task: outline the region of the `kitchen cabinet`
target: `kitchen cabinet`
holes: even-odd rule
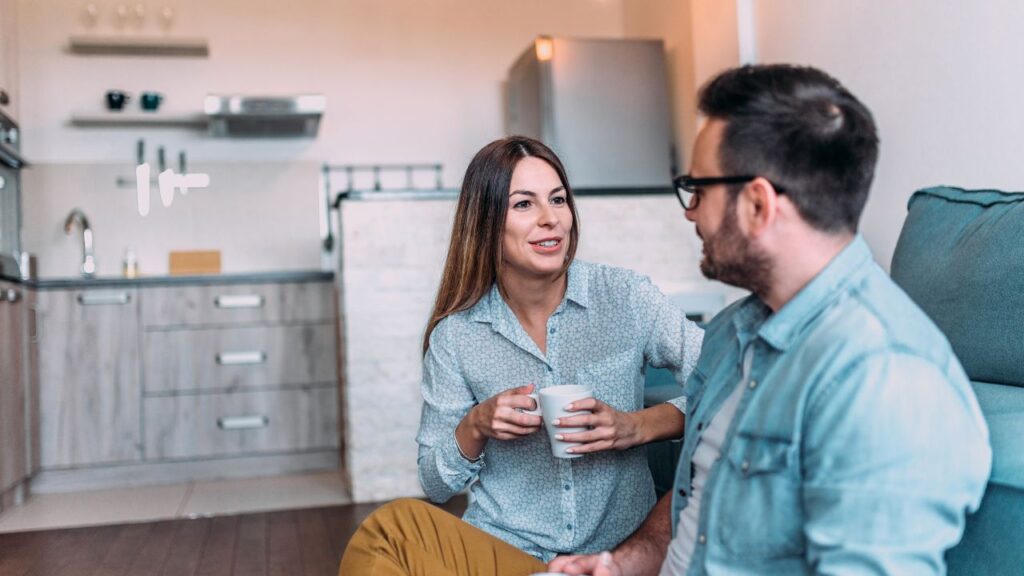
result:
[[[0,510],[21,497],[11,495],[29,475],[28,449],[30,440],[27,433],[26,404],[27,399],[23,359],[25,351],[25,304],[24,291],[20,286],[6,282],[0,282]]]
[[[116,289],[41,290],[38,295],[37,312],[39,340],[40,418],[40,463],[43,468],[55,468],[120,463],[141,460],[141,454],[138,297],[136,288]]]
[[[145,393],[204,391],[231,391],[259,388],[317,384],[333,385],[336,379],[335,352],[335,330],[333,324],[313,323],[312,324],[251,326],[178,330],[146,330],[143,339],[143,368],[146,375]]]
[[[125,288],[41,289],[38,303],[42,473],[33,482],[34,492],[137,484],[152,481],[168,482],[338,467],[340,457],[337,321],[335,290],[330,278],[296,281],[213,282],[205,278],[192,285],[148,279],[125,282]]]
[[[0,111],[15,121],[18,119],[18,56],[17,33],[17,10],[18,0],[0,0]]]
[[[153,459],[226,456],[322,449],[336,449],[338,445],[337,402],[335,389],[330,387],[303,388],[201,395],[192,394],[146,397],[144,403],[146,422],[146,455]]]
[[[318,282],[286,283],[212,285],[181,287],[146,287],[141,308],[142,323],[148,328],[186,326],[206,326],[252,324],[270,324],[333,321],[335,308],[332,283]]]
[[[338,418],[336,317],[332,283],[322,282],[143,288],[140,296],[144,384],[145,458],[151,460],[249,455],[316,450],[336,451],[339,445]]]

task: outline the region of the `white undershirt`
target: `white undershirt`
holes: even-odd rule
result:
[[[703,432],[693,453],[692,462],[694,469],[691,491],[685,508],[681,511],[675,536],[669,545],[659,576],[683,576],[688,570],[696,544],[698,533],[698,524],[704,488],[711,467],[719,457],[725,437],[739,404],[745,384],[749,377],[753,346],[749,346],[744,358],[743,375],[740,381]]]

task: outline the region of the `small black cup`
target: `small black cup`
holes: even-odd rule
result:
[[[124,109],[126,103],[130,100],[130,96],[126,92],[119,90],[108,90],[105,95],[107,108],[112,111],[119,111]]]
[[[142,92],[140,99],[140,105],[143,111],[156,111],[159,107],[164,97],[162,94],[155,92]]]

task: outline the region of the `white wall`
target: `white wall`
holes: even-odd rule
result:
[[[878,261],[888,267],[906,212],[906,203],[913,190],[939,184],[1024,190],[1024,171],[1021,167],[1021,136],[1024,132],[1024,108],[1020,103],[1024,88],[1020,59],[1024,52],[1024,36],[1020,32],[1020,22],[1024,21],[1024,4],[1016,0],[957,1],[903,0],[896,2],[861,0],[830,2],[811,0],[758,0],[755,5],[757,52],[761,62],[793,62],[818,66],[838,78],[873,111],[881,139],[881,155],[874,186],[862,220],[862,230]]]
[[[42,276],[76,276],[79,245],[60,230],[60,223],[72,206],[84,209],[95,227],[100,275],[118,274],[121,255],[128,246],[137,251],[144,274],[165,274],[169,249],[221,248],[224,270],[233,272],[320,267],[319,183],[316,168],[320,163],[444,163],[444,185],[457,188],[466,165],[479,147],[503,134],[502,81],[513,60],[540,34],[616,38],[623,33],[623,0],[520,0],[294,0],[290,2],[231,0],[90,0],[100,9],[99,23],[86,25],[84,0],[20,0],[19,24],[20,117],[25,155],[36,165],[24,175],[24,249],[38,254]],[[161,128],[76,128],[67,124],[72,112],[103,112],[103,94],[112,87],[136,94],[150,90],[166,94],[163,112],[198,112],[207,93],[281,94],[307,92],[326,93],[328,105],[317,139],[282,140],[213,139],[197,131]],[[137,139],[145,138],[150,162],[155,162],[156,146],[166,146],[172,166],[179,150],[186,150],[192,168],[211,167],[211,187],[143,218],[133,212],[134,191],[114,186],[115,175],[132,175]],[[175,11],[172,35],[208,37],[209,58],[74,55],[65,49],[71,34],[160,35],[157,13],[165,5]],[[147,13],[140,27],[117,28],[114,10],[119,4],[142,5]]]
[[[447,187],[457,185],[472,154],[483,144],[502,135],[501,83],[509,66],[538,34],[605,37],[622,36],[623,0],[426,0],[298,0],[288,1],[218,0],[92,0],[101,10],[101,22],[90,30],[82,23],[83,0],[22,0],[20,17],[21,115],[26,156],[38,162],[131,162],[139,135],[175,150],[185,146],[194,162],[229,160],[298,160],[354,163],[443,162]],[[164,91],[166,111],[200,111],[204,95],[211,92],[274,93],[322,92],[329,102],[318,139],[284,142],[217,140],[186,131],[162,129],[85,129],[68,127],[67,120],[73,110],[102,110],[103,93],[110,88]],[[143,33],[160,34],[154,15],[164,5],[176,11],[173,35],[209,37],[210,58],[123,57],[70,55],[64,50],[69,34],[91,32],[114,33],[113,10],[118,3],[145,5],[148,14]]]

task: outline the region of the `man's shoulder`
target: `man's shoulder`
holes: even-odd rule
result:
[[[875,351],[881,353],[888,352],[920,358],[944,366],[954,354],[944,334],[904,291],[880,269],[866,275],[844,293],[833,306],[823,312],[808,343],[822,343],[833,342],[843,346],[861,350],[865,354]]]

